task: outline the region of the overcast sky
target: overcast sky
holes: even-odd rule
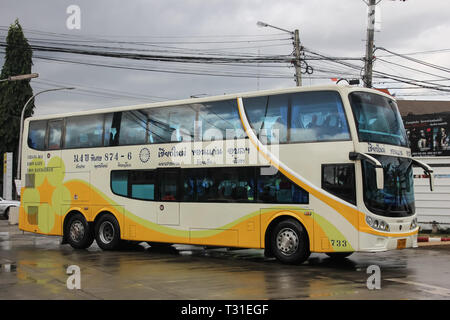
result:
[[[167,42],[159,46],[203,50],[220,50],[227,53],[244,53],[263,56],[270,54],[289,55],[292,51],[292,44],[289,35],[274,29],[257,27],[258,20],[289,30],[299,29],[301,42],[306,48],[329,56],[352,57],[363,57],[365,53],[367,6],[362,0],[190,0],[127,0],[66,1],[62,0],[2,0],[0,6],[0,26],[7,27],[18,17],[28,39],[52,38],[50,32],[61,39],[103,39],[119,41],[138,41],[148,43]],[[287,64],[275,68],[254,66],[245,70],[254,74],[276,73],[287,77],[278,79],[268,79],[263,76],[248,78],[204,76],[99,67],[45,60],[34,58],[33,72],[39,73],[40,77],[31,81],[35,93],[41,90],[65,85],[77,87],[81,90],[44,93],[37,98],[35,114],[81,110],[186,98],[192,95],[212,95],[295,86],[294,69]],[[400,1],[382,0],[377,8],[381,18],[381,30],[375,34],[375,45],[400,53],[410,53],[439,50],[439,52],[411,55],[411,57],[450,68],[450,46],[450,0],[414,0]],[[416,64],[400,58],[386,56],[383,59],[429,73],[420,73],[391,64],[375,61],[375,68],[389,73],[417,79],[439,79],[448,78],[448,73]],[[35,56],[46,56],[90,62],[176,70],[194,70],[197,66],[73,55],[53,54],[34,52]],[[450,99],[449,92],[392,89],[401,97],[411,99]],[[81,11],[80,30],[67,29],[66,22],[70,15],[65,12],[70,5],[78,5]],[[212,72],[242,72],[241,68],[198,65],[199,70],[208,70]],[[333,82],[328,79],[303,78],[303,84],[310,85]],[[4,42],[6,31],[0,31],[0,41]],[[323,68],[327,65],[310,63],[314,68]],[[376,84],[381,87],[390,86],[394,88],[400,85],[388,84]],[[443,81],[439,84],[450,86],[450,81]],[[3,65],[4,55],[0,53],[0,64]],[[387,52],[376,52],[381,57]],[[400,96],[407,92],[412,96]]]

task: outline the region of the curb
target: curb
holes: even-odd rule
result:
[[[417,240],[419,242],[437,242],[450,241],[450,238],[448,237],[418,237]]]

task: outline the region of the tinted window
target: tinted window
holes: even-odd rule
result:
[[[257,198],[258,202],[273,203],[296,203],[305,204],[309,203],[309,194],[304,190],[292,182],[278,170],[277,173],[273,175],[259,175],[258,180],[257,189],[258,187]]]
[[[122,113],[120,128],[119,145],[127,145],[144,144],[146,143],[147,125],[147,116],[143,113],[139,111],[128,111]]]
[[[290,142],[297,142],[322,141],[342,140],[346,140],[350,139],[349,132],[345,115],[340,97],[337,92],[310,92],[295,94],[292,97],[292,111],[290,131]]]
[[[375,142],[402,146],[407,147],[408,143],[405,129],[397,106],[394,100],[388,98],[377,94],[365,92],[352,92],[349,96],[358,132],[358,137],[361,142]]]
[[[101,113],[100,115],[94,115],[75,117],[66,118],[65,143],[65,148],[101,147],[103,143],[103,125],[104,117]]]
[[[29,123],[28,144],[29,147],[38,150],[44,150],[45,148],[45,137],[47,125],[47,121],[45,120],[43,121],[32,121]]]
[[[316,92],[310,92],[286,94],[264,97],[248,98],[244,99],[244,105],[250,123],[253,129],[263,143],[275,143],[279,140],[280,143],[292,142],[305,142],[349,140],[350,138],[347,122],[339,93],[332,91],[320,91]]]
[[[61,120],[57,120],[55,121],[49,121],[48,124],[49,133],[48,136],[48,149],[51,150],[56,150],[61,148],[61,143],[62,129],[63,121]]]
[[[157,178],[155,170],[137,170],[133,171],[129,171],[129,197],[137,199],[150,200],[155,200]]]
[[[244,99],[244,104],[247,115],[252,127],[263,143],[267,141],[267,143],[283,143],[287,142],[289,100],[289,95],[276,95],[274,96],[269,96]]]
[[[198,123],[196,134],[196,140],[201,140],[206,141],[238,138],[242,138],[245,136],[239,116],[237,106],[236,99],[223,101],[213,102],[202,104],[193,104],[191,107],[198,113],[196,118]]]
[[[375,169],[373,165],[366,160],[361,161],[362,166],[364,193],[364,202],[368,209],[379,215],[390,217],[403,217],[415,214],[415,208],[413,176],[412,160],[407,158],[376,155],[372,155],[382,164],[384,173],[384,188],[380,190],[376,185]]]
[[[148,200],[155,200],[156,188],[156,172],[153,170],[136,170],[130,171],[125,170],[121,171],[111,171],[111,188],[113,193],[123,196],[137,199]]]
[[[110,144],[113,145],[111,142],[113,141],[118,130],[112,127],[113,118],[113,114],[105,114],[104,117],[104,146],[109,146]]]
[[[174,106],[176,107],[154,108],[140,111],[148,118],[148,125],[147,129],[148,133],[147,143],[166,143],[171,142],[192,141],[194,133],[194,122],[196,118],[195,111],[191,108],[187,106]]]
[[[254,168],[219,168],[197,169],[188,169],[184,171],[183,178],[183,201],[214,202],[248,202],[254,200]]]
[[[111,186],[113,193],[124,196],[128,196],[128,171],[112,171],[111,174]]]
[[[322,188],[332,194],[353,204],[356,204],[355,179],[354,164],[327,164],[322,166]]]
[[[113,193],[131,198],[149,200],[199,202],[244,202],[291,203],[304,204],[309,203],[309,193],[293,183],[280,172],[270,176],[260,175],[260,167],[227,167],[219,168],[171,169],[111,171],[111,186]]]
[[[238,113],[236,102],[233,98],[233,100],[222,101],[198,104],[160,108],[153,108],[142,111],[147,114],[149,122],[148,134],[148,143],[160,143],[188,141],[202,141],[221,140],[227,137],[231,139],[236,137],[240,138],[244,137],[244,134]]]

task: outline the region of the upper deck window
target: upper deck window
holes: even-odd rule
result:
[[[284,143],[328,141],[349,140],[350,136],[343,106],[339,93],[334,91],[315,91],[313,92],[305,92],[276,95],[244,99],[244,105],[247,115],[252,127],[263,143]]]
[[[28,142],[28,146],[33,149],[40,150],[45,150],[45,138],[47,126],[47,121],[45,120],[42,120],[38,121],[31,121],[29,124]]]
[[[61,146],[63,122],[62,120],[52,120],[48,122],[48,149],[51,150],[56,150],[61,149]]]
[[[401,117],[396,104],[394,100],[388,98],[377,94],[365,92],[352,92],[349,96],[358,132],[358,137],[361,142],[371,142],[395,145],[407,147],[408,146],[406,134]]]
[[[103,137],[104,115],[100,114],[101,115],[89,115],[85,116],[71,117],[67,118],[66,122],[65,137],[65,149],[74,148],[97,147],[102,146],[103,142]]]

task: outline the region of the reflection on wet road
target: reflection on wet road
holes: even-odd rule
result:
[[[114,252],[104,252],[94,244],[87,250],[74,250],[69,245],[59,245],[60,238],[19,232],[16,226],[8,226],[6,221],[0,221],[0,299],[347,299],[450,299],[450,246],[426,247],[374,254],[357,253],[342,261],[334,261],[322,254],[312,254],[309,260],[300,266],[282,265],[274,259],[265,258],[262,250],[205,249],[201,247],[181,245],[165,248],[154,248],[145,243],[131,244],[122,250]],[[66,272],[69,265],[78,265],[81,270],[81,290],[67,290],[66,282],[69,276]],[[368,290],[366,283],[369,276],[366,272],[369,265],[378,265],[381,269],[381,290]]]

